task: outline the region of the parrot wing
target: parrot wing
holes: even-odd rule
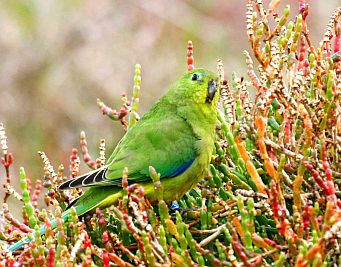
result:
[[[129,181],[134,183],[151,182],[149,171],[149,166],[153,166],[161,176],[161,178],[178,176],[182,173],[192,164],[196,157],[196,150],[195,146],[197,139],[190,125],[173,111],[169,111],[165,114],[163,109],[158,110],[156,106],[155,110],[148,113],[133,127],[129,130],[119,143],[105,166],[101,168],[64,183],[58,189],[63,189],[87,186],[106,186],[115,185],[120,186],[122,182],[122,175],[124,167],[128,167]]]

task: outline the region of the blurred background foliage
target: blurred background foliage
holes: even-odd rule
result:
[[[81,130],[86,130],[90,152],[96,159],[100,137],[106,139],[107,153],[110,154],[114,146],[124,133],[120,124],[103,117],[96,105],[96,99],[100,98],[111,107],[120,108],[120,92],[125,91],[131,96],[135,63],[142,64],[142,80],[140,106],[140,114],[144,113],[153,102],[157,100],[180,75],[186,71],[186,45],[188,40],[192,40],[194,44],[195,65],[215,70],[217,58],[222,58],[228,79],[233,71],[242,75],[247,72],[242,51],[249,48],[245,31],[245,1],[235,0],[198,1],[180,0],[169,1],[133,0],[89,0],[85,1],[67,0],[1,0],[0,8],[0,121],[4,123],[7,131],[9,148],[14,155],[13,182],[18,178],[18,166],[24,166],[32,181],[43,176],[43,165],[36,151],[41,150],[46,153],[55,167],[62,163],[67,166],[72,147],[79,147],[79,134]],[[339,4],[338,0],[319,1],[311,0],[311,14],[308,18],[312,41],[316,44],[321,39],[330,15]],[[279,10],[289,3],[292,10],[297,9],[298,1],[283,1]],[[5,179],[4,170],[0,170],[1,185]]]

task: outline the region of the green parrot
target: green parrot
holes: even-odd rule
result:
[[[214,73],[204,69],[197,69],[187,73],[171,87],[169,91],[124,135],[103,167],[65,182],[59,186],[60,190],[82,187],[90,187],[85,193],[72,204],[79,216],[97,208],[104,208],[116,203],[122,195],[122,175],[124,167],[128,167],[129,177],[129,184],[138,183],[144,187],[146,196],[151,203],[155,202],[157,198],[152,181],[149,174],[149,166],[153,166],[160,175],[165,201],[171,201],[180,198],[196,184],[205,175],[210,159],[214,144],[213,140],[217,118],[217,105],[219,97],[218,78]],[[10,247],[10,251],[14,251],[22,247],[23,243],[31,241],[27,238],[16,243]],[[62,215],[62,220],[66,220],[71,209],[67,209]],[[56,222],[52,221],[52,228],[56,228]],[[45,227],[41,227],[41,234],[45,233]]]

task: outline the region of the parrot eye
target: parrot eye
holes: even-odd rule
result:
[[[198,75],[195,73],[194,73],[191,78],[194,82],[195,81],[199,80],[199,75]]]

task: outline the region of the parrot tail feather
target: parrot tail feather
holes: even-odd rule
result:
[[[58,186],[58,190],[64,190],[73,188],[86,187],[95,185],[97,183],[104,181],[106,179],[105,175],[106,175],[108,169],[106,165],[104,167],[97,169],[93,171],[77,177],[73,179],[67,181]]]
[[[9,251],[13,252],[23,247],[24,245],[25,244],[30,243],[35,237],[31,235],[29,235],[25,237],[9,247]],[[61,217],[63,221],[66,221],[70,212],[70,210],[68,210],[64,212]],[[54,229],[57,227],[57,220],[55,219],[51,221],[51,228]],[[44,226],[43,225],[40,229],[39,233],[40,235],[44,235],[46,231],[46,227]]]

